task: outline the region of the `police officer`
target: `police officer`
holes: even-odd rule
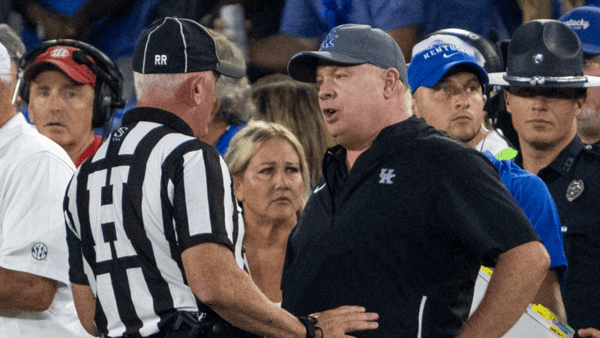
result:
[[[504,96],[507,108],[519,137],[521,151],[514,161],[525,169],[539,176],[547,185],[556,204],[562,224],[565,252],[569,266],[569,272],[562,292],[569,325],[578,330],[580,336],[599,336],[597,331],[584,328],[600,328],[600,285],[598,281],[600,277],[600,196],[600,156],[592,151],[590,146],[586,146],[577,135],[577,118],[586,100],[586,88],[600,87],[600,77],[584,76],[582,47],[579,38],[567,25],[555,20],[542,20],[531,22],[519,28],[514,34],[508,47],[506,72],[490,74],[490,84],[505,86]]]

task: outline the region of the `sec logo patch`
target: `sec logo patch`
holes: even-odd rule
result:
[[[47,246],[43,243],[36,243],[36,244],[32,246],[32,250],[31,252],[33,257],[38,260],[43,260],[47,257],[48,251],[48,250]]]

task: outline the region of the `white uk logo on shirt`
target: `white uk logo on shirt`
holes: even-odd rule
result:
[[[392,169],[382,168],[379,176],[380,176],[379,184],[386,184],[390,185],[394,183],[393,180],[393,179],[396,175],[394,173],[394,169]]]

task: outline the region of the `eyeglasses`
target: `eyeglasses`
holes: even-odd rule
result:
[[[548,98],[557,99],[576,99],[586,94],[586,88],[557,88],[541,87],[543,88],[535,87],[516,87],[511,86],[506,89],[512,94],[520,97],[529,98],[540,96]]]

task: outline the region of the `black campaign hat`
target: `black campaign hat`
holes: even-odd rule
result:
[[[166,17],[155,21],[143,31],[137,41],[133,56],[133,71],[143,74],[172,74],[208,71],[213,70],[223,75],[235,78],[245,77],[245,69],[220,58],[219,50],[214,38],[206,28],[193,20],[171,17]]]
[[[577,88],[600,87],[600,77],[584,76],[583,72],[584,64],[581,43],[577,35],[565,24],[556,20],[534,20],[517,29],[513,35],[508,47],[506,72],[489,74],[490,85],[509,86],[540,87],[573,87]]]

